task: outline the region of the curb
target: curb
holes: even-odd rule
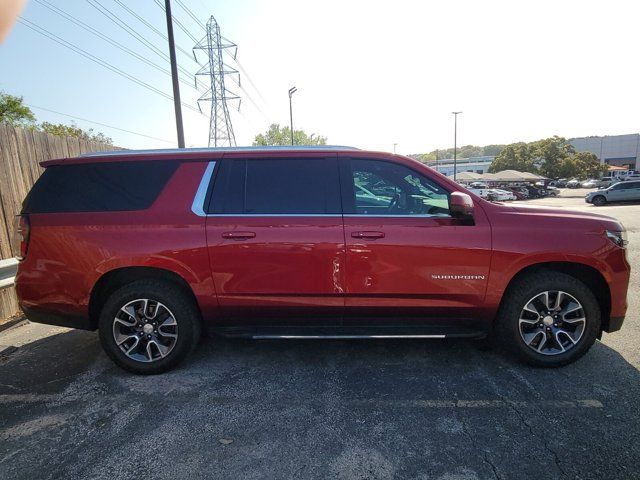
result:
[[[26,323],[27,321],[26,317],[23,315],[21,315],[8,321],[6,323],[0,324],[0,333],[19,324],[23,322]]]

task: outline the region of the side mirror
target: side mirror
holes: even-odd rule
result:
[[[474,206],[472,198],[468,194],[456,191],[455,191],[450,194],[450,215],[454,218],[467,221],[473,221]]]

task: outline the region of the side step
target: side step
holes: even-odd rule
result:
[[[296,340],[332,340],[355,339],[434,339],[457,338],[485,338],[487,332],[458,326],[453,327],[437,326],[369,326],[348,327],[342,326],[311,326],[307,327],[293,326],[261,326],[237,326],[215,327],[211,328],[211,332],[227,337],[238,337],[265,340],[269,339]]]
[[[319,339],[323,340],[340,339],[425,339],[429,338],[434,339],[442,339],[447,337],[444,334],[440,335],[418,334],[414,335],[394,335],[390,334],[386,335],[350,335],[346,334],[342,335],[294,335],[260,334],[253,334],[250,338],[257,339]]]

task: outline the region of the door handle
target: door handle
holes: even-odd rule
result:
[[[255,232],[239,231],[237,232],[226,232],[222,233],[222,237],[226,239],[241,240],[243,240],[253,238],[256,236]]]
[[[385,234],[383,232],[373,231],[359,231],[355,232],[352,232],[351,235],[353,238],[370,239],[377,239],[384,238]]]

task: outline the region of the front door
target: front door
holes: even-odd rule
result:
[[[607,200],[612,202],[619,201],[624,201],[628,192],[627,187],[629,185],[624,182],[619,182],[610,188],[607,193]]]
[[[242,318],[248,324],[260,324],[267,316],[269,323],[281,319],[285,323],[312,322],[317,320],[327,324],[339,324],[344,304],[344,233],[341,213],[337,158],[242,158],[225,156],[216,174],[206,225],[210,263],[217,295],[224,317]]]
[[[449,192],[429,177],[408,165],[381,160],[351,158],[341,161],[347,268],[346,277],[345,323],[362,322],[394,325],[406,319],[410,322],[447,325],[454,321],[461,326],[473,326],[478,314],[477,307],[483,303],[488,279],[491,251],[491,238],[490,227],[482,209],[476,208],[475,225],[466,225],[449,216]]]

